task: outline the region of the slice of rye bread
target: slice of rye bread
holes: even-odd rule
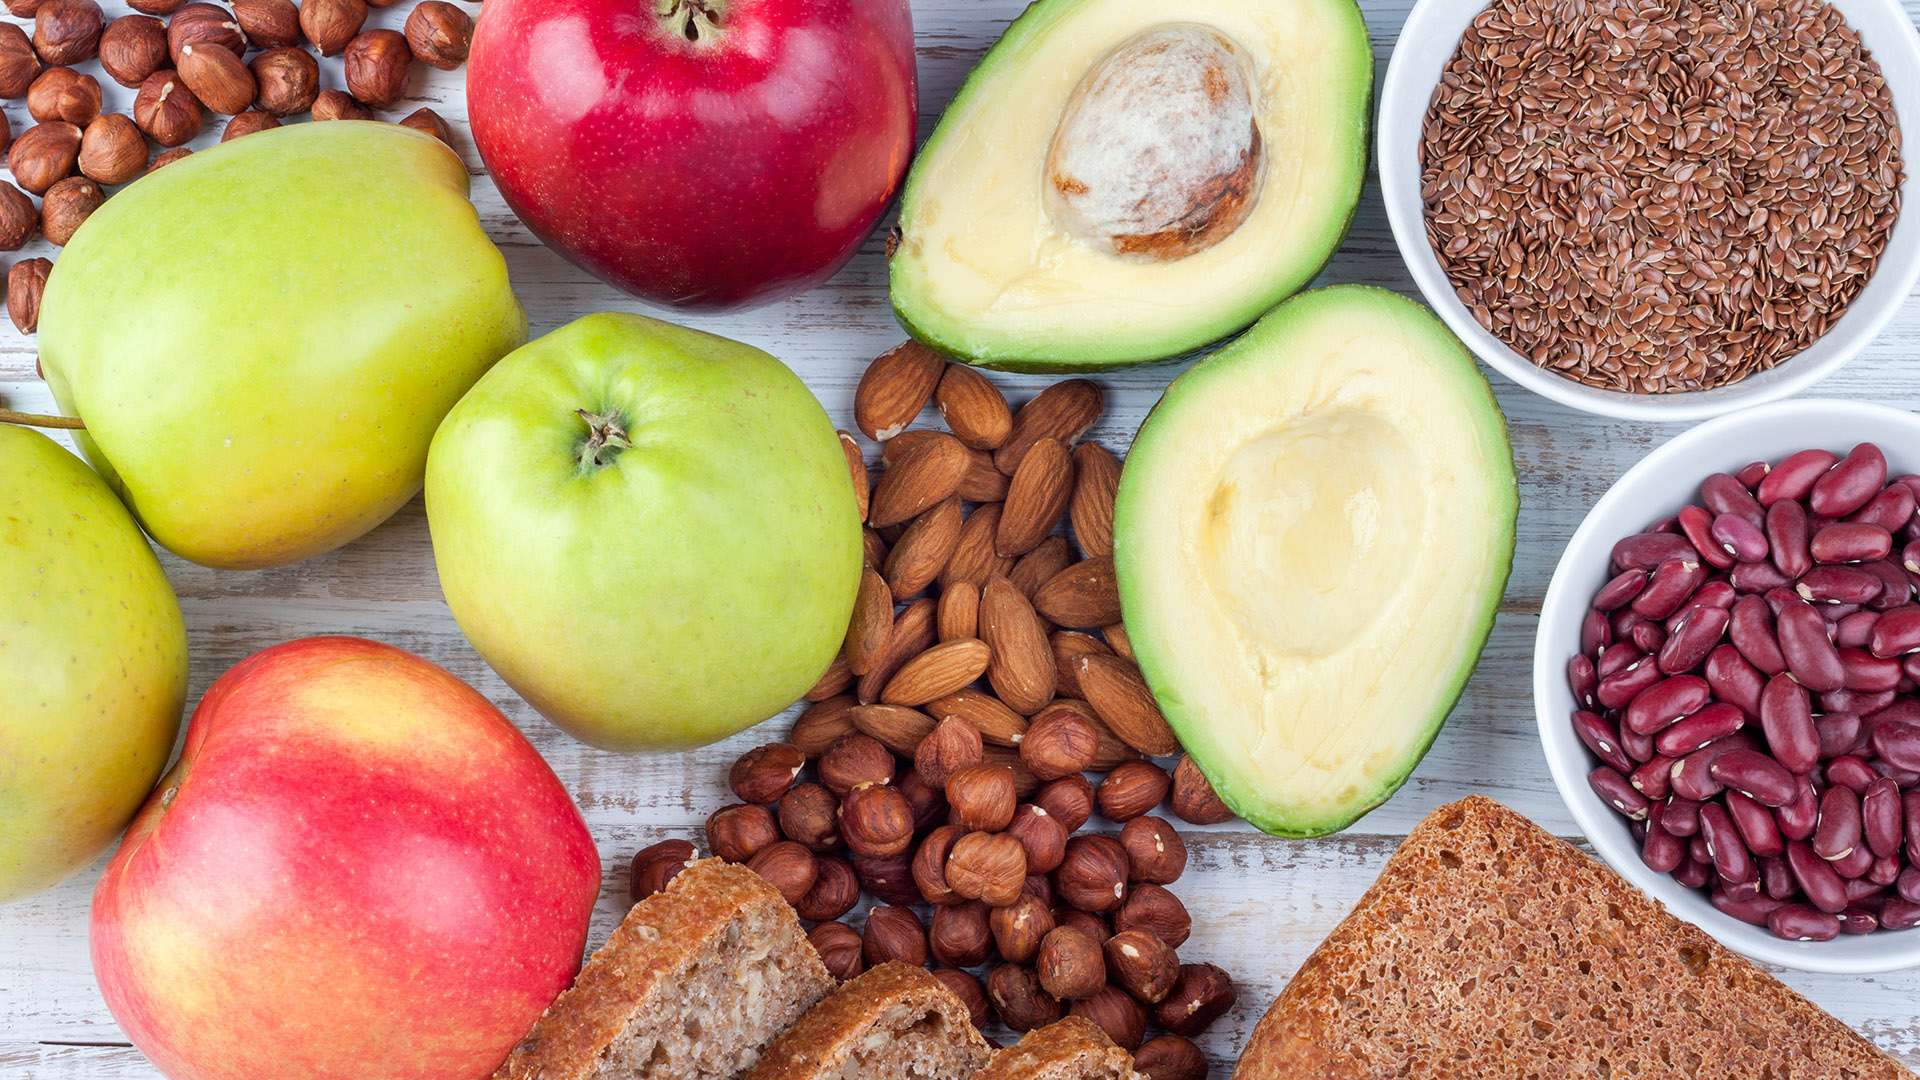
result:
[[[1643,1080],[1673,1077],[1735,1077],[1762,1080],[1911,1078],[1911,1074],[1843,1024],[1698,929],[1671,916],[1607,867],[1497,803],[1477,796],[1437,809],[1414,829],[1354,910],[1313,954],[1257,1026],[1235,1070],[1235,1080],[1590,1077]]]
[[[987,1062],[992,1049],[971,1023],[967,1006],[924,968],[888,962],[862,974],[838,988],[780,1035],[762,1056],[746,1080],[860,1080],[864,1078],[921,1078],[925,1080],[968,1080]]]
[[[691,864],[664,890],[636,904],[606,942],[584,965],[573,986],[555,1000],[495,1074],[495,1080],[732,1080],[747,1071],[771,1040],[832,989],[834,981],[800,927],[795,912],[763,878],[744,867],[710,859]]]
[[[1029,1031],[1016,1045],[997,1052],[986,1067],[974,1075],[974,1080],[1148,1080],[1135,1070],[1129,1053],[1110,1040],[1101,1028],[1085,1018],[1071,1015],[1051,1025]]]

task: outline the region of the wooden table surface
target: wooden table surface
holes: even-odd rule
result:
[[[1226,1076],[1251,1027],[1301,962],[1362,894],[1405,832],[1431,809],[1472,792],[1495,797],[1562,836],[1576,831],[1551,783],[1535,732],[1528,671],[1537,613],[1558,552],[1586,510],[1618,475],[1679,427],[1605,420],[1553,405],[1495,377],[1493,384],[1508,417],[1522,490],[1517,558],[1491,641],[1460,705],[1403,791],[1343,834],[1311,841],[1275,840],[1238,823],[1191,835],[1192,867],[1174,889],[1197,916],[1182,957],[1219,963],[1239,980],[1240,1004],[1203,1039],[1218,1078]],[[421,653],[478,687],[520,725],[577,798],[601,851],[605,880],[591,939],[601,941],[623,912],[628,860],[638,847],[668,837],[696,838],[704,817],[726,801],[725,768],[744,748],[784,735],[790,715],[700,752],[632,758],[587,749],[554,729],[515,696],[470,650],[442,602],[418,498],[389,522],[339,551],[289,567],[249,573],[213,571],[161,555],[184,609],[191,647],[191,702],[229,666],[262,647],[310,634],[357,633]],[[159,1076],[115,1026],[93,981],[86,944],[87,909],[98,865],[50,892],[0,909],[0,1077],[117,1079]],[[827,285],[786,303],[738,315],[684,321],[764,347],[801,373],[839,425],[851,429],[852,390],[868,359],[902,338],[887,305],[879,238]],[[483,223],[505,252],[537,336],[591,311],[645,309],[545,250],[505,209],[465,135],[461,75],[416,67],[407,100],[388,119],[429,104],[455,125]],[[915,0],[924,134],[977,58],[1025,0]],[[1781,978],[1912,1066],[1920,1062],[1920,971],[1857,978],[1781,971]],[[1920,343],[1920,301],[1910,297],[1899,318],[1858,360],[1813,392],[1920,408],[1920,383],[1908,373]],[[1368,282],[1417,297],[1389,234],[1376,183],[1368,182],[1350,237],[1319,282]],[[1178,367],[1160,365],[1101,375],[1109,408],[1091,436],[1118,453]],[[0,399],[17,408],[50,411],[52,402],[34,373],[34,343],[0,323]],[[1410,0],[1363,0],[1380,77]],[[1016,403],[1046,380],[995,375]],[[399,26],[410,3],[376,12],[369,25]],[[110,108],[129,110],[132,95],[103,77]],[[30,123],[22,101],[5,105],[17,133]],[[235,318],[271,316],[249,311],[237,285]],[[338,61],[329,61],[324,85],[340,85]]]

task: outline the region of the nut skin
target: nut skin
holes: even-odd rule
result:
[[[290,0],[233,0],[232,9],[234,18],[249,43],[255,48],[264,49],[298,46],[303,40],[299,22],[299,8]]]
[[[1063,1011],[1060,1002],[1045,991],[1033,970],[1016,964],[1002,963],[988,974],[985,986],[988,999],[1003,1022],[1011,1029],[1021,1033],[1059,1021]]]
[[[1163,1028],[1176,1035],[1191,1038],[1201,1034],[1234,1006],[1238,994],[1230,976],[1216,965],[1202,964],[1181,964],[1172,989],[1154,1008],[1155,1019]]]
[[[1036,971],[1043,988],[1056,998],[1072,1000],[1089,997],[1106,985],[1106,970],[1101,945],[1075,926],[1057,926],[1043,938],[1035,963]]]
[[[200,133],[203,123],[200,102],[172,69],[161,69],[143,82],[136,97],[133,114],[136,123],[147,136],[164,147],[177,147],[191,140]]]
[[[0,97],[11,99],[23,96],[42,70],[42,65],[25,31],[16,24],[0,22]]]
[[[198,0],[179,9],[168,21],[167,34],[169,55],[177,68],[186,45],[205,43],[223,46],[238,58],[244,54],[247,44],[244,33],[232,13],[219,5]]]
[[[709,850],[716,856],[728,862],[745,864],[761,850],[781,839],[772,814],[766,807],[752,804],[734,804],[720,808],[709,817],[705,829]]]
[[[1101,988],[1091,995],[1074,1002],[1069,1010],[1071,1015],[1083,1017],[1100,1027],[1115,1044],[1130,1052],[1139,1047],[1144,1040],[1147,1017],[1146,1010],[1139,1002],[1117,987],[1109,985]]]
[[[164,151],[153,158],[145,171],[149,174],[164,166],[175,162],[191,155],[193,151],[189,148],[180,147]]]
[[[1020,804],[1006,832],[1021,841],[1025,850],[1029,874],[1047,874],[1057,868],[1063,860],[1068,836],[1066,829],[1043,808],[1032,804]]]
[[[299,25],[306,38],[316,46],[322,56],[339,55],[359,33],[367,18],[368,10],[365,0],[303,0],[299,12]]]
[[[170,64],[164,23],[150,15],[123,15],[112,21],[103,32],[99,48],[99,60],[104,71],[123,87],[136,88],[151,74]]]
[[[1083,826],[1090,819],[1094,805],[1094,786],[1082,776],[1075,774],[1046,783],[1033,798],[1033,803],[1046,810],[1071,834]]]
[[[1134,760],[1121,763],[1111,770],[1096,787],[1095,798],[1102,814],[1116,823],[1125,823],[1152,811],[1166,797],[1171,785],[1170,775],[1149,760]]]
[[[1171,991],[1179,974],[1180,965],[1174,949],[1158,938],[1143,931],[1129,930],[1116,933],[1103,946],[1107,969],[1111,981],[1147,1004],[1155,1004],[1165,999]]]
[[[128,6],[136,12],[152,16],[168,16],[180,9],[187,0],[128,0]]]
[[[44,195],[55,183],[72,175],[76,166],[82,132],[74,125],[62,121],[36,125],[24,132],[12,144],[8,152],[7,165],[13,174],[16,184],[27,191]]]
[[[839,800],[821,784],[806,782],[794,786],[781,797],[776,812],[780,828],[787,838],[798,842],[816,854],[831,853],[842,846],[837,815]]]
[[[33,36],[34,49],[44,63],[54,66],[67,66],[91,59],[96,55],[105,24],[105,18],[99,5],[92,0],[43,0],[36,9]]]
[[[218,44],[202,41],[187,44],[180,49],[177,58],[180,78],[203,104],[214,112],[230,116],[246,111],[255,98],[257,87],[250,69],[237,55]]]
[[[30,240],[38,225],[38,212],[31,198],[10,182],[0,181],[0,250],[11,251],[18,250]]]
[[[947,882],[947,865],[953,846],[967,832],[961,826],[951,825],[936,828],[921,842],[913,857],[912,874],[917,889],[924,900],[932,905],[954,905],[966,902]]]
[[[804,899],[815,883],[817,872],[815,857],[797,842],[782,840],[765,846],[755,853],[746,865],[779,891],[788,904],[796,905]]]
[[[1069,839],[1064,859],[1054,873],[1055,887],[1061,899],[1070,905],[1085,911],[1103,913],[1118,909],[1125,899],[1129,870],[1125,850],[1115,839],[1099,835],[1079,835]]]
[[[989,921],[995,944],[1003,960],[1031,966],[1037,958],[1041,942],[1055,927],[1052,911],[1043,900],[1031,894],[1024,893],[1010,905],[992,909]]]
[[[102,99],[99,83],[93,77],[64,67],[46,69],[29,88],[27,99],[29,114],[39,123],[62,121],[84,128],[100,115]]]
[[[224,143],[248,134],[281,126],[279,119],[268,113],[256,110],[248,110],[235,115],[228,121],[223,129],[220,141]]]
[[[36,330],[41,297],[52,263],[43,257],[18,261],[9,269],[7,283],[7,306],[10,319],[21,333],[31,333]]]
[[[21,19],[30,19],[35,16],[42,0],[6,0],[5,5],[9,14]]]
[[[971,830],[995,833],[1006,829],[1012,820],[1017,806],[1017,796],[1012,770],[1005,766],[983,764],[959,768],[949,777],[945,785],[946,798],[955,822]]]
[[[1165,1035],[1146,1041],[1134,1054],[1134,1068],[1152,1080],[1205,1080],[1208,1068],[1205,1056],[1192,1041],[1176,1035]]]
[[[1159,817],[1143,816],[1128,822],[1121,830],[1120,841],[1128,856],[1131,882],[1166,885],[1178,880],[1186,868],[1188,853],[1184,841],[1170,823]]]
[[[728,783],[736,797],[742,802],[769,805],[778,803],[794,784],[805,763],[805,756],[798,748],[786,743],[770,743],[751,749],[741,756],[729,770]]]
[[[1190,824],[1203,825],[1218,824],[1233,820],[1236,815],[1216,794],[1210,783],[1190,756],[1183,754],[1177,763],[1172,776],[1171,806],[1175,815]]]
[[[845,845],[857,855],[882,857],[902,854],[907,851],[913,836],[912,810],[902,795],[890,786],[876,783],[863,783],[850,790],[842,801],[838,814],[840,832]]]
[[[1140,930],[1151,934],[1176,949],[1188,939],[1191,929],[1191,918],[1183,903],[1164,887],[1153,884],[1137,884],[1130,887],[1126,900],[1113,917],[1114,928],[1121,930]]]
[[[934,968],[930,973],[967,1007],[970,1020],[976,1029],[984,1027],[990,1019],[989,1005],[982,983],[968,972],[949,967]]]
[[[413,58],[404,36],[392,29],[365,30],[354,37],[345,50],[345,77],[347,89],[357,100],[376,108],[387,108],[397,103],[404,95],[408,74]]]
[[[443,70],[455,70],[467,60],[473,31],[473,19],[456,6],[443,0],[422,0],[409,15],[404,25],[404,36],[414,56],[430,66]]]
[[[254,57],[249,66],[256,84],[255,104],[263,111],[282,118],[312,109],[319,92],[319,72],[317,62],[306,50],[285,47],[269,49]]]
[[[852,862],[865,891],[876,899],[889,904],[909,904],[920,899],[912,874],[910,855],[902,854],[880,857],[854,855]]]
[[[1056,902],[1049,874],[1032,872],[1030,867],[1029,872],[1022,885],[1023,894],[1033,896],[1050,907]]]
[[[1031,724],[1020,745],[1019,753],[1031,773],[1044,782],[1083,772],[1093,765],[1098,751],[1098,734],[1084,717],[1073,711],[1062,709],[1044,713]]]
[[[827,970],[839,981],[844,982],[856,977],[864,970],[863,943],[861,934],[842,922],[822,922],[808,933],[808,940],[814,946]]]
[[[864,959],[868,968],[889,962],[904,963],[913,966],[924,966],[929,958],[926,933],[917,916],[908,907],[893,905],[873,907],[869,912],[863,933]]]
[[[98,183],[83,176],[72,176],[57,182],[47,191],[42,204],[42,231],[47,240],[57,246],[65,246],[84,222],[106,199]]]
[[[823,856],[815,859],[816,876],[812,888],[794,906],[800,916],[811,921],[821,922],[836,919],[844,915],[857,904],[860,892],[859,879],[851,864],[838,856]]]
[[[991,907],[1005,906],[1013,903],[1022,894],[1025,876],[1025,853],[1018,840],[1005,834],[970,832],[955,841],[947,861],[945,876],[948,886],[962,898],[981,900]]]
[[[993,950],[994,940],[989,924],[989,909],[977,900],[935,907],[927,939],[934,961],[952,967],[973,967],[985,962]]]
[[[421,131],[433,136],[450,147],[454,147],[454,139],[451,127],[432,108],[422,107],[409,114],[398,122],[400,126],[406,127]]]
[[[967,721],[958,717],[948,717],[937,724],[932,733],[921,740],[914,754],[915,769],[931,784],[944,788],[953,774],[961,769],[981,764],[985,752],[979,730]]]
[[[833,793],[843,797],[855,786],[862,783],[888,783],[894,778],[895,762],[890,751],[876,739],[858,732],[840,738],[820,758],[817,765],[818,778]]]
[[[332,88],[319,91],[310,109],[313,121],[335,120],[373,120],[373,111],[344,91]]]
[[[699,857],[692,843],[683,839],[669,839],[648,846],[637,852],[631,863],[629,891],[630,902],[635,903],[664,889],[675,876]]]
[[[1067,926],[1078,930],[1097,944],[1103,944],[1113,934],[1113,929],[1102,916],[1083,911],[1062,903],[1054,906],[1056,926]]]
[[[893,786],[906,798],[912,811],[915,832],[929,831],[944,822],[948,812],[948,807],[942,790],[931,785],[914,769],[908,769],[897,778]]]

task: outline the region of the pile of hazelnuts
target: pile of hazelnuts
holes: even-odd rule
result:
[[[405,20],[404,31],[365,28],[369,0],[235,0],[230,7],[197,0],[128,0],[137,13],[107,20],[96,0],[4,0],[12,16],[33,19],[31,35],[18,24],[0,22],[0,98],[25,100],[34,125],[14,137],[10,123],[0,114],[0,149],[5,149],[12,182],[0,181],[0,250],[17,251],[38,232],[61,247],[115,187],[191,153],[184,145],[202,133],[206,112],[227,116],[221,141],[280,125],[283,118],[309,112],[313,119],[368,119],[401,101],[414,60],[445,70],[461,67],[469,54],[473,17],[446,0],[421,0]],[[8,314],[21,333],[34,332],[50,261],[36,258],[16,262],[7,275]],[[106,76],[137,92],[130,116],[104,111],[100,82],[73,66],[97,58]],[[450,128],[432,109],[420,108],[398,122],[452,143]],[[308,44],[324,56],[343,55],[346,89],[320,89],[320,68]],[[162,149],[151,157],[148,140]]]

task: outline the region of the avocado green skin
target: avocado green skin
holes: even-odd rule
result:
[[[256,569],[297,561],[345,544],[386,519],[419,490],[429,441],[443,415],[487,368],[526,339],[526,316],[510,288],[505,261],[482,228],[468,196],[468,173],[459,158],[433,137],[391,124],[351,121],[292,125],[209,148],[135,181],[92,215],[61,254],[44,291],[38,333],[42,367],[57,402],[88,425],[77,443],[157,542],[194,563],[229,569]]]
[[[1464,691],[1490,636],[1512,567],[1519,500],[1505,418],[1485,378],[1464,346],[1424,306],[1383,289],[1358,284],[1330,286],[1305,292],[1280,305],[1234,342],[1176,378],[1144,422],[1126,458],[1115,502],[1115,563],[1123,611],[1139,610],[1141,582],[1156,570],[1137,561],[1129,537],[1153,526],[1155,509],[1139,495],[1141,484],[1128,480],[1154,468],[1179,468],[1178,446],[1161,447],[1155,417],[1180,408],[1186,393],[1212,379],[1232,378],[1241,367],[1273,362],[1264,352],[1270,344],[1284,341],[1295,326],[1356,305],[1380,305],[1403,317],[1411,315],[1430,327],[1435,347],[1453,353],[1461,397],[1478,405],[1471,411],[1482,419],[1484,437],[1506,448],[1507,469],[1491,527],[1497,530],[1488,549],[1495,554],[1486,601],[1479,611],[1464,613],[1457,632],[1473,648],[1437,699],[1442,702],[1392,771],[1378,777],[1370,792],[1351,803],[1351,812],[1306,819],[1287,817],[1263,800],[1261,791],[1243,789],[1210,759],[1199,736],[1210,720],[1187,705],[1180,692],[1181,678],[1150,625],[1129,626],[1129,638],[1137,661],[1163,712],[1218,795],[1235,812],[1265,833],[1288,838],[1310,838],[1342,830],[1396,793],[1426,753]]]
[[[1373,120],[1373,54],[1369,32],[1358,4],[1340,3],[1341,12],[1353,18],[1346,44],[1356,49],[1356,85],[1361,98],[1360,123],[1353,136],[1345,214],[1329,232],[1324,243],[1298,249],[1301,262],[1276,277],[1258,300],[1170,330],[1152,339],[1111,341],[1092,353],[1069,355],[1052,351],[1046,344],[1026,348],[1014,342],[969,347],[915,312],[923,306],[913,287],[889,260],[889,296],[897,322],[911,337],[947,357],[987,369],[1036,374],[1075,374],[1112,370],[1155,361],[1180,361],[1233,337],[1278,303],[1312,282],[1333,258],[1350,233],[1369,166]],[[1017,52],[1031,38],[1045,33],[1059,14],[1084,0],[1034,0],[1010,25],[969,74],[921,150],[907,176],[900,200],[899,229],[909,231],[920,186],[928,181],[921,164],[949,133],[950,120],[990,81],[1006,54]]]

